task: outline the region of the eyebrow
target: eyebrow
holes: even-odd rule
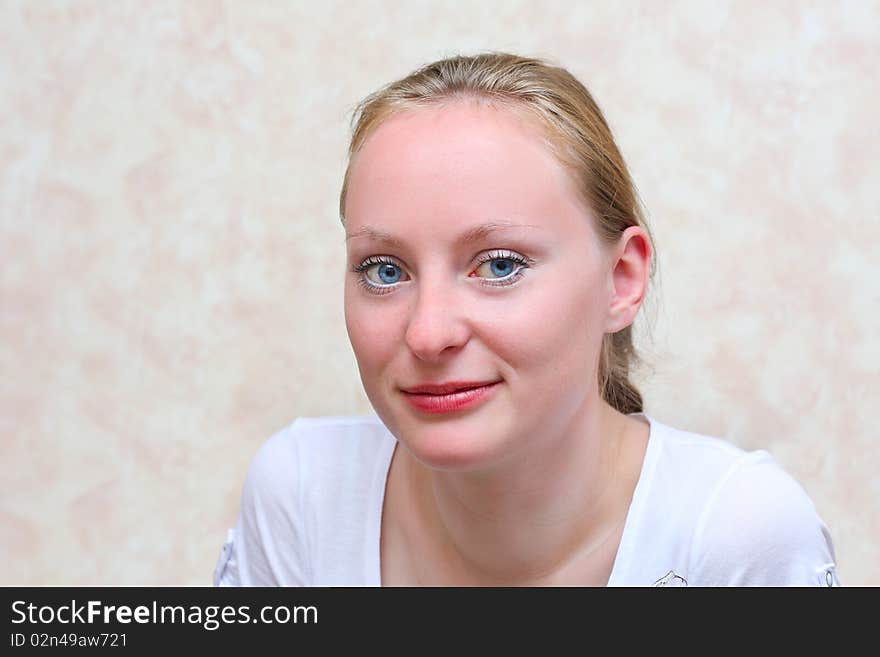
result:
[[[455,241],[455,245],[466,245],[480,240],[495,232],[508,229],[529,228],[542,228],[542,226],[502,221],[494,221],[481,224],[471,228],[460,235]],[[404,240],[368,225],[361,228],[351,233],[346,233],[345,241],[360,237],[365,237],[400,248],[405,246]]]

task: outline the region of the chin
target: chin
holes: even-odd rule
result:
[[[469,471],[489,468],[510,453],[514,432],[510,422],[509,408],[500,409],[496,406],[500,399],[494,399],[487,405],[467,412],[435,415],[418,413],[402,398],[389,399],[383,395],[376,395],[376,399],[368,395],[377,414],[388,429],[412,455],[417,460],[425,466],[434,470]]]
[[[483,418],[463,417],[439,421],[427,422],[410,417],[401,422],[400,432],[395,434],[401,442],[419,462],[430,469],[452,471],[472,471],[488,468],[501,459],[509,450],[508,442],[511,437],[511,432]]]

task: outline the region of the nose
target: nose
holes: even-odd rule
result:
[[[461,317],[462,303],[456,298],[455,291],[447,283],[434,286],[420,289],[411,311],[405,336],[406,344],[416,357],[425,361],[436,361],[446,354],[454,352],[468,341],[469,329]]]

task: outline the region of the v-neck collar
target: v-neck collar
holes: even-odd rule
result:
[[[645,453],[637,482],[628,509],[623,531],[607,586],[620,586],[625,579],[626,573],[630,566],[630,560],[636,546],[639,526],[653,477],[662,439],[662,425],[644,412],[628,414],[632,417],[643,417],[649,424],[649,434]],[[394,452],[398,442],[396,438],[385,428],[390,440],[384,443],[374,484],[379,493],[371,496],[375,504],[372,509],[372,516],[367,538],[369,549],[373,556],[370,562],[367,585],[381,587],[381,523],[389,472]]]

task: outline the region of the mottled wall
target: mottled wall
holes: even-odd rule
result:
[[[245,468],[260,442],[299,415],[369,413],[341,315],[344,248],[336,210],[351,107],[378,86],[442,55],[496,48],[553,58],[587,83],[608,116],[649,212],[659,249],[660,269],[652,305],[637,326],[640,343],[654,370],[643,372],[648,413],[673,426],[721,436],[749,449],[766,448],[801,481],[834,534],[843,584],[880,584],[880,461],[875,413],[880,377],[880,267],[877,255],[880,221],[877,63],[880,59],[880,6],[875,2],[432,2],[54,2],[33,0],[0,4],[0,584],[208,584],[227,527],[233,524]]]

